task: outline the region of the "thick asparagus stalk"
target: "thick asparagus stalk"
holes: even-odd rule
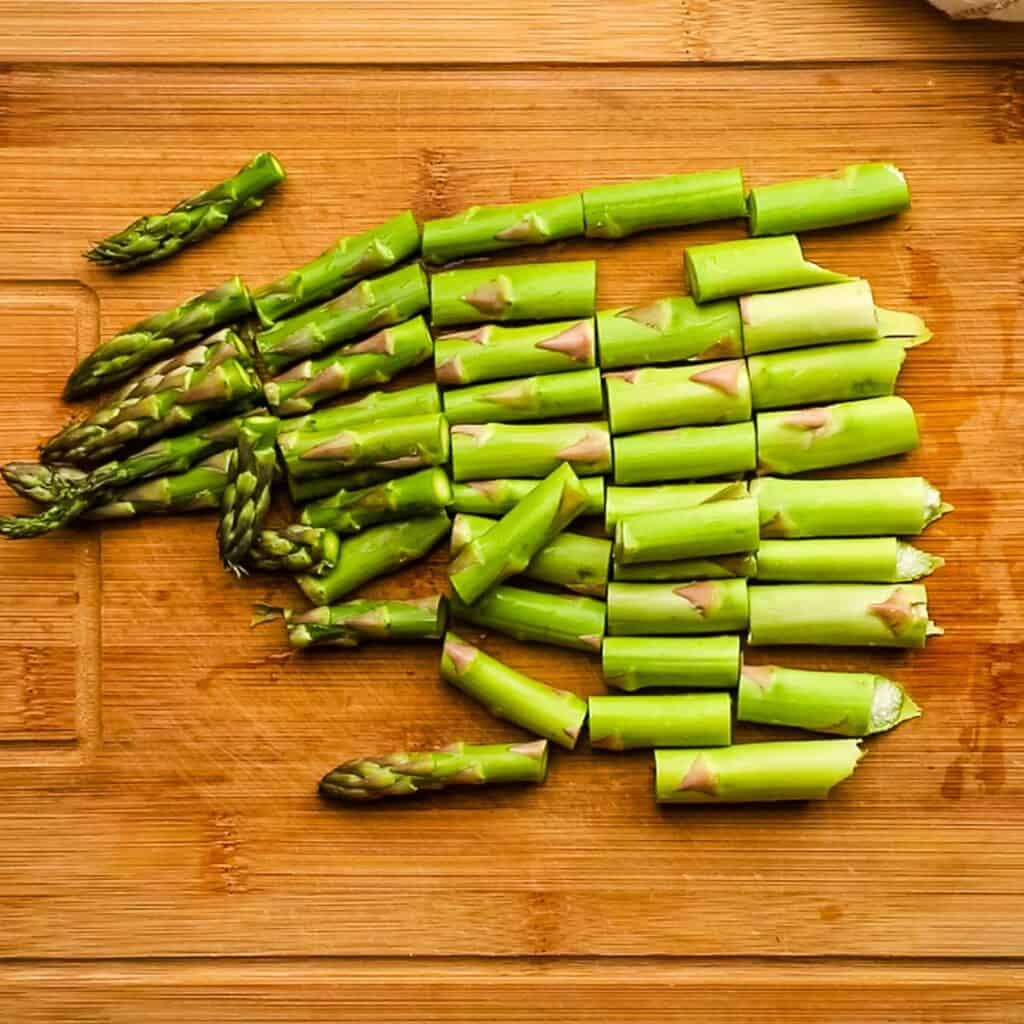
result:
[[[591,696],[588,702],[588,724],[591,746],[605,750],[618,751],[639,748],[699,746],[703,747],[726,746],[731,742],[731,697],[725,693],[702,693],[685,695],[605,696]]]
[[[333,531],[294,524],[283,528],[261,530],[256,534],[246,562],[248,567],[271,572],[308,573],[314,576],[326,575],[336,567],[340,550],[340,537]]]
[[[593,316],[595,306],[596,266],[595,261],[579,261],[458,269],[435,274],[431,280],[431,315],[434,326],[492,321],[555,320]]]
[[[0,474],[11,489],[20,496],[43,505],[48,505],[57,501],[63,496],[71,492],[87,478],[88,472],[75,466],[61,465],[49,465],[35,462],[17,461],[0,466]]]
[[[473,624],[507,634],[518,640],[549,644],[595,653],[600,651],[605,631],[606,607],[603,601],[581,596],[566,596],[528,590],[508,585],[499,585],[471,605],[466,605],[453,594],[450,600],[453,615]]]
[[[756,415],[758,472],[790,475],[810,470],[857,463],[907,452],[916,448],[919,442],[916,420],[912,407],[903,399],[896,396],[886,396],[792,411],[762,412]]]
[[[643,582],[712,579],[724,579],[736,577],[753,577],[757,575],[757,557],[752,554],[727,555],[702,559],[687,559],[639,563],[626,565],[613,560],[612,578],[619,582]]]
[[[89,260],[114,269],[130,269],[165,259],[219,231],[230,221],[263,205],[265,195],[285,179],[285,171],[273,154],[264,152],[258,155],[232,177],[215,186],[179,203],[163,214],[142,216],[121,231],[101,241],[84,254]]]
[[[441,665],[442,677],[481,703],[495,716],[512,722],[567,749],[574,749],[587,713],[587,704],[575,694],[527,677],[464,641],[455,633],[445,633]]]
[[[373,578],[396,571],[403,566],[426,555],[450,530],[450,521],[445,513],[378,525],[342,540],[336,566],[325,576],[304,575],[297,577],[297,581],[308,599],[315,605],[332,604]]]
[[[344,763],[325,775],[319,785],[319,792],[327,798],[361,802],[390,797],[404,797],[423,791],[430,791],[459,786],[519,782],[542,782],[546,776],[548,759],[546,739],[525,743],[489,745],[471,745],[459,742],[435,751],[390,754],[382,757],[361,758]]]
[[[740,671],[740,638],[736,636],[696,636],[692,637],[606,637],[602,651],[602,674],[606,684],[625,691],[633,691],[650,688],[732,689],[736,687]]]
[[[605,506],[605,531],[610,535],[614,534],[616,525],[627,517],[657,512],[668,512],[714,502],[744,498],[749,495],[746,481],[733,481],[636,487],[608,486]]]
[[[656,798],[659,803],[728,803],[826,799],[834,786],[852,774],[862,754],[857,740],[842,739],[742,744],[724,748],[655,750]]]
[[[366,640],[407,640],[440,639],[444,634],[448,607],[443,596],[435,595],[424,599],[404,600],[363,599],[301,611],[285,610],[284,614],[289,642],[293,647],[330,646],[356,647]]]
[[[336,298],[276,324],[256,336],[256,346],[268,370],[276,375],[292,364],[352,340],[363,334],[410,319],[426,308],[429,302],[429,289],[426,276],[419,264],[412,264],[376,278],[364,280]]]
[[[450,424],[501,422],[514,422],[600,414],[604,408],[604,396],[600,371],[595,368],[566,373],[559,373],[488,383],[446,392],[444,398],[445,415]]]
[[[437,264],[526,245],[536,245],[580,235],[584,232],[583,202],[579,193],[523,203],[495,206],[473,206],[454,216],[425,222],[423,228],[423,258],[428,262]]]
[[[922,648],[929,636],[942,634],[942,629],[929,620],[926,588],[920,584],[907,583],[895,586],[888,584],[780,584],[768,586],[753,585],[749,588],[750,626],[748,641],[751,646],[773,645],[870,646]]]
[[[338,473],[320,477],[297,479],[286,473],[287,484],[291,498],[297,504],[302,504],[343,491],[352,491],[361,490],[396,478],[404,474],[399,470],[368,467],[368,468]]]
[[[903,721],[920,716],[920,709],[898,684],[884,677],[871,674],[797,670],[767,665],[744,665],[741,672],[738,696],[738,719],[743,721],[799,728],[851,737],[861,737],[891,729]]]
[[[684,427],[619,436],[613,439],[615,484],[631,484],[670,480],[683,480],[743,473],[753,469],[757,461],[757,440],[753,423],[745,422],[718,426]]]
[[[737,168],[669,176],[588,189],[582,195],[587,237],[621,238],[639,231],[693,224],[745,216],[747,211],[744,185],[741,171]]]
[[[845,275],[830,271],[804,259],[798,238],[793,234],[778,237],[750,238],[688,247],[685,251],[685,267],[691,294],[698,303],[756,292],[764,292],[844,281],[850,279]]]
[[[759,502],[762,538],[802,538],[887,535],[907,536],[919,534],[931,523],[953,509],[928,481],[920,477],[807,480],[790,480],[764,476],[751,482],[750,492]]]
[[[218,287],[187,299],[179,305],[144,319],[100,345],[76,366],[65,385],[64,394],[65,399],[79,399],[125,380],[143,368],[178,350],[192,345],[216,329],[245,317],[251,311],[251,298],[240,278],[236,277]]]
[[[440,392],[435,384],[427,383],[394,391],[373,391],[357,400],[315,411],[303,416],[287,420],[282,425],[282,434],[297,432],[319,434],[328,431],[335,431],[370,421],[436,414],[442,411]]]
[[[691,635],[734,632],[747,628],[749,621],[747,581],[741,578],[674,583],[610,583],[608,587],[608,634],[615,636]]]
[[[465,483],[453,483],[453,511],[475,515],[498,516],[510,510],[539,484],[537,479],[506,479],[478,480]],[[585,499],[585,504],[580,516],[595,516],[603,514],[605,502],[605,480],[601,477],[581,478],[579,482]]]
[[[606,422],[585,423],[513,424],[494,423],[482,424],[460,424],[451,428],[451,448],[453,479],[461,481],[507,476],[545,477],[562,463],[568,463],[579,476],[609,473],[612,463],[612,446]]]
[[[920,579],[945,564],[943,559],[926,553],[893,537],[787,540],[766,540],[761,542],[757,557],[757,577],[759,581],[821,582],[905,582]]]
[[[782,182],[752,189],[749,196],[750,233],[754,236],[786,234],[868,221],[893,215],[907,209],[910,204],[909,191],[903,173],[891,163],[866,163],[845,166],[833,176]]]
[[[279,279],[260,288],[253,296],[253,305],[263,324],[269,326],[307,306],[324,301],[350,287],[359,280],[387,269],[418,252],[420,247],[420,229],[413,212],[405,211],[381,225],[360,234],[342,238],[313,261],[291,271]]]
[[[733,299],[699,305],[690,296],[665,297],[648,304],[602,311],[596,318],[600,366],[605,370],[630,367],[652,363],[695,362],[743,356],[742,329],[738,303]]]

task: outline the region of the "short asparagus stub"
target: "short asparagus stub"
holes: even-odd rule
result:
[[[336,431],[359,424],[378,420],[403,418],[442,413],[440,392],[433,382],[392,391],[373,391],[356,400],[314,411],[300,417],[289,419],[282,426],[282,433],[297,433],[315,435]]]
[[[539,484],[539,480],[530,478],[480,480],[453,484],[452,509],[457,512],[481,516],[495,516],[503,514],[511,509]],[[600,477],[588,477],[580,480],[580,486],[586,502],[580,516],[598,516],[603,514],[605,505],[605,480]]]
[[[732,481],[648,486],[608,486],[605,506],[605,527],[608,534],[614,534],[617,523],[628,517],[658,512],[669,512],[679,509],[690,508],[707,503],[744,498],[749,495],[746,481]]]
[[[604,408],[604,396],[600,371],[596,368],[565,373],[557,373],[488,383],[447,391],[444,397],[445,415],[450,424],[529,421],[601,414]]]
[[[294,502],[299,505],[336,494],[340,491],[358,491],[402,476],[402,470],[372,467],[340,472],[326,476],[297,479],[286,473],[289,494]]]
[[[457,634],[449,632],[445,634],[441,665],[442,677],[482,704],[496,717],[510,721],[567,749],[574,749],[587,714],[587,703],[571,692],[555,688],[522,674],[461,639]]]
[[[326,774],[319,784],[319,791],[325,797],[338,800],[364,802],[390,797],[405,797],[418,793],[462,786],[494,783],[543,782],[546,776],[548,760],[547,740],[510,744],[474,745],[458,742],[435,751],[394,753],[385,756],[365,757],[346,762]]]
[[[747,628],[749,621],[747,586],[746,579],[729,579],[658,583],[610,583],[608,589],[608,633],[613,636],[693,635],[737,632]]]
[[[444,634],[447,615],[447,603],[442,595],[434,595],[423,599],[406,600],[384,599],[360,599],[298,612],[286,610],[284,614],[289,643],[294,647],[303,649],[316,646],[332,646],[355,647],[368,640],[407,641],[420,640],[439,640]]]
[[[729,745],[731,738],[731,699],[728,693],[702,693],[685,695],[593,696],[589,698],[588,728],[592,747],[613,751],[642,748],[690,746],[711,747]]]
[[[757,461],[757,439],[753,422],[744,422],[717,426],[682,427],[614,437],[614,483],[621,485],[695,479],[744,473],[754,469]]]
[[[757,575],[757,557],[752,553],[711,557],[653,562],[643,562],[625,565],[613,560],[612,579],[621,582],[629,582],[722,579],[737,577],[749,578]]]
[[[629,692],[650,688],[721,689],[736,689],[740,669],[740,637],[723,635],[718,636],[668,637],[606,637],[602,649],[602,675],[607,685]]]
[[[656,799],[660,803],[728,803],[826,799],[834,787],[852,774],[862,754],[857,739],[793,741],[744,744],[721,748],[655,750]]]
[[[568,463],[578,476],[601,475],[610,472],[612,464],[612,445],[606,422],[597,421],[576,423],[514,424],[497,423],[477,424],[460,424],[451,428],[451,447],[453,478],[457,481],[480,480],[496,477],[545,477],[561,464]]]
[[[738,719],[742,721],[797,728],[850,737],[861,737],[891,729],[902,722],[920,716],[920,709],[896,682],[874,674],[798,670],[769,665],[743,665],[738,694]]]
[[[758,551],[756,575],[759,581],[800,582],[904,582],[916,580],[928,575],[944,564],[943,558],[931,555],[893,537],[870,537],[791,540],[763,540]]]

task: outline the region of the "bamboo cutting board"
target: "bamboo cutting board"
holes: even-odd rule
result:
[[[251,603],[295,596],[288,582],[232,581],[219,569],[211,516],[83,528],[0,549],[0,1012],[10,1022],[521,1021],[749,1021],[769,1012],[791,1021],[1013,1021],[1024,999],[1024,749],[1020,636],[1024,595],[1024,365],[1021,360],[1024,109],[1024,36],[1007,27],[955,26],[913,2],[561,3],[348,2],[50,2],[0,4],[0,460],[24,457],[67,416],[56,396],[75,359],[118,328],[237,273],[257,286],[347,235],[410,206],[422,217],[654,174],[741,164],[751,184],[826,171],[856,159],[892,159],[908,172],[915,206],[899,220],[806,237],[808,257],[872,280],[879,304],[923,314],[936,338],[910,355],[900,386],[920,414],[922,449],[863,472],[927,474],[958,508],[922,538],[949,565],[928,582],[933,615],[948,631],[924,652],[783,652],[791,665],[878,669],[907,683],[925,717],[873,741],[857,773],[826,805],[657,809],[649,754],[557,753],[545,787],[482,790],[352,810],[321,806],[314,793],[319,774],[350,754],[519,735],[439,682],[437,646],[381,647],[289,659],[277,629],[249,630]],[[118,278],[80,258],[85,243],[221,178],[262,148],[278,154],[291,177],[266,208],[164,266]],[[635,237],[622,243],[570,242],[523,258],[599,258],[599,304],[638,303],[682,289],[682,246],[742,234],[732,223]],[[602,691],[596,658],[494,639],[486,645],[520,669],[586,694]],[[423,595],[445,584],[438,558],[373,587],[378,594]],[[3,512],[25,507],[5,494]]]

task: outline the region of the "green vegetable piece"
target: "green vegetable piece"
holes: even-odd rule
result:
[[[335,568],[340,552],[340,538],[334,531],[310,527],[300,524],[293,524],[282,528],[264,529],[256,534],[247,558],[247,566],[267,572],[307,573],[313,576],[324,576]]]
[[[514,422],[599,414],[604,410],[604,396],[600,370],[593,369],[492,382],[446,392],[444,398],[445,415],[450,424],[498,422]]]
[[[607,599],[609,635],[616,636],[693,635],[734,632],[746,629],[749,623],[747,581],[741,578],[729,579],[658,583],[609,583]]]
[[[701,693],[684,695],[594,696],[589,698],[589,733],[592,747],[610,751],[667,746],[727,746],[731,739],[731,697],[725,693]]]
[[[362,599],[300,611],[285,609],[283,613],[290,645],[302,649],[314,646],[332,646],[355,647],[367,640],[403,641],[440,639],[444,634],[447,615],[447,603],[442,595],[434,595],[428,598],[411,600],[379,599]]]
[[[740,668],[740,641],[739,636],[719,636],[661,637],[606,637],[602,651],[602,674],[606,685],[630,692],[647,688],[736,689]]]
[[[926,553],[893,537],[868,537],[862,538],[784,540],[763,540],[758,551],[756,575],[759,581],[813,582],[906,582],[925,577],[944,564],[944,560]]]
[[[282,433],[302,432],[315,435],[381,419],[394,419],[434,414],[442,412],[440,392],[435,384],[428,383],[393,391],[373,391],[359,399],[312,412],[306,415],[283,421]]]
[[[616,524],[628,517],[695,507],[706,503],[744,498],[748,496],[748,489],[745,481],[675,484],[641,487],[608,486],[605,506],[605,519],[606,533],[614,535]]]
[[[727,555],[702,559],[687,559],[637,563],[627,565],[613,561],[612,578],[619,582],[645,582],[710,579],[747,578],[757,576],[757,558],[752,554]]]
[[[505,479],[477,480],[464,483],[454,483],[452,507],[456,512],[482,516],[497,516],[509,511],[538,484],[538,479]],[[581,516],[595,516],[603,514],[605,505],[605,480],[600,477],[587,477],[579,481],[585,501]]]
[[[745,422],[718,426],[684,427],[619,436],[613,439],[615,484],[634,484],[670,480],[682,480],[744,473],[753,469],[757,461],[757,440],[753,423]]]

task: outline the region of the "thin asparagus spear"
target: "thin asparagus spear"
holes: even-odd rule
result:
[[[506,476],[528,476],[545,477],[562,463],[568,463],[579,476],[600,475],[611,470],[611,442],[606,422],[585,423],[509,424],[498,423],[457,425],[451,428],[451,446],[453,478],[460,481]]]
[[[701,693],[684,695],[592,696],[588,702],[588,727],[592,747],[612,751],[642,748],[689,746],[711,747],[728,745],[731,740],[731,697],[725,693]]]
[[[745,498],[749,495],[746,481],[734,481],[640,487],[608,486],[605,506],[605,532],[613,536],[617,524],[625,518],[637,515],[695,507],[707,503]]]
[[[286,472],[286,478],[290,495],[294,503],[301,505],[314,500],[330,496],[342,491],[348,492],[362,490],[399,477],[403,475],[402,471],[376,467],[363,468],[324,476],[296,479]]]
[[[713,579],[724,579],[736,577],[753,577],[757,575],[757,557],[751,554],[726,555],[702,559],[687,559],[640,563],[627,565],[613,560],[612,577],[616,582],[644,582]]]
[[[740,671],[740,637],[724,635],[719,636],[665,637],[606,637],[602,651],[602,674],[606,684],[624,691],[634,691],[647,688],[735,689]]]
[[[394,419],[434,414],[442,412],[440,392],[435,384],[427,383],[394,391],[372,391],[357,400],[314,411],[302,416],[286,420],[282,425],[282,434],[299,433],[321,434],[327,431],[336,431],[362,423],[385,419]]]
[[[757,440],[753,423],[744,422],[718,426],[684,427],[619,436],[613,439],[615,483],[620,485],[671,480],[683,480],[743,473],[753,469],[757,460]]]
[[[675,583],[610,583],[608,589],[608,633],[614,636],[693,635],[733,632],[747,628],[749,621],[747,581],[739,578]]]
[[[256,534],[246,562],[247,567],[272,572],[307,573],[313,576],[322,576],[331,572],[337,564],[340,552],[340,538],[334,531],[309,527],[301,524],[295,524],[282,528],[261,530]]]
[[[821,582],[905,582],[919,579],[928,575],[944,564],[944,560],[891,537],[784,540],[766,540],[761,542],[757,557],[757,577],[759,581]]]
[[[411,600],[377,599],[363,599],[301,611],[287,609],[283,611],[289,642],[293,647],[330,646],[356,647],[366,640],[385,640],[392,641],[440,639],[444,634],[448,607],[443,596],[435,595],[427,598]]]
[[[477,480],[464,483],[454,483],[452,509],[457,512],[477,515],[498,516],[510,510],[538,484],[538,479],[505,479]],[[586,477],[579,480],[585,499],[582,516],[603,515],[605,500],[605,480],[600,477]]]
[[[52,465],[23,461],[16,461],[4,465],[0,470],[0,474],[11,489],[20,496],[40,504],[47,505],[52,504],[84,482],[88,475],[87,471],[74,466],[62,465]]]
[[[514,422],[602,414],[604,407],[604,395],[600,370],[593,369],[559,373],[489,383],[447,391],[444,397],[445,415],[450,424],[501,422]]]

